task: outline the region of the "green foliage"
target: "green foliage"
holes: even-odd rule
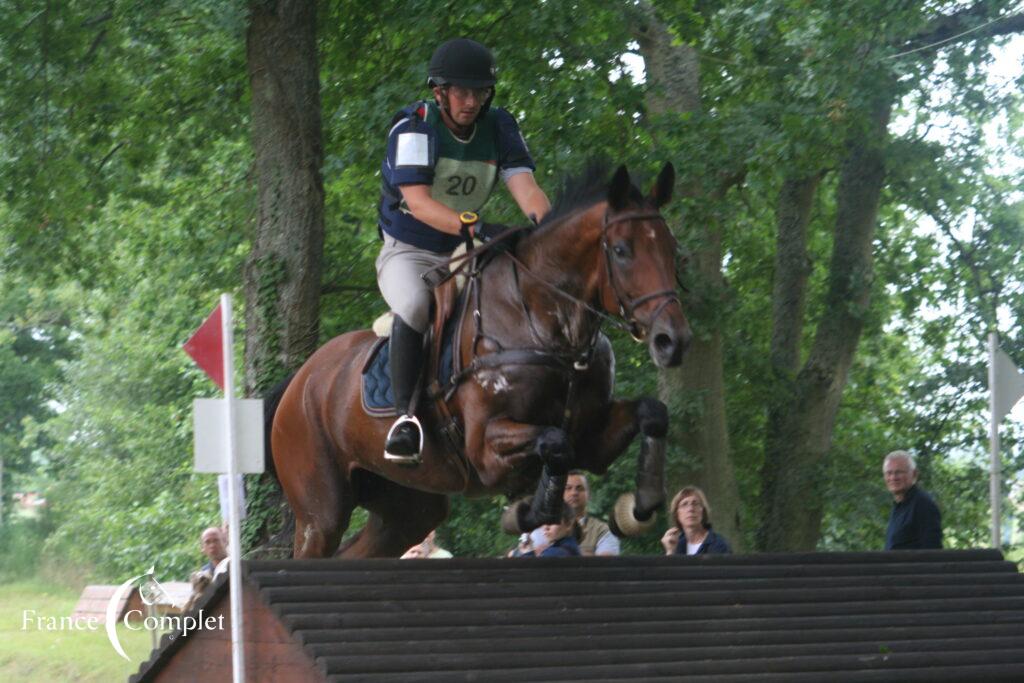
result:
[[[43,543],[53,527],[45,516],[40,518],[31,518],[11,519],[0,526],[0,584],[33,576],[37,571],[42,558]]]
[[[10,497],[15,487],[33,486],[32,477],[40,451],[49,445],[36,426],[55,414],[50,402],[53,385],[61,379],[60,362],[68,358],[72,351],[61,301],[63,292],[41,289],[15,273],[0,273],[0,289],[5,293],[0,300],[0,384],[4,389],[0,394],[0,456],[3,460],[3,508],[5,515],[10,508]]]

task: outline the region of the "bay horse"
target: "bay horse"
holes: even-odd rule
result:
[[[421,464],[413,469],[383,459],[383,443],[392,418],[372,418],[361,408],[361,371],[376,337],[370,330],[353,331],[334,338],[314,353],[289,381],[272,414],[271,447],[276,473],[296,518],[294,557],[398,557],[447,518],[450,494],[522,496],[535,487],[534,496],[514,502],[502,520],[507,532],[527,531],[559,518],[567,472],[574,468],[603,474],[639,433],[642,437],[635,494],[622,496],[612,521],[623,533],[636,533],[653,524],[655,511],[664,501],[664,464],[668,411],[656,398],[613,399],[614,359],[610,343],[600,330],[604,319],[623,320],[638,340],[646,340],[652,361],[659,367],[678,366],[692,335],[676,289],[676,241],[659,211],[671,198],[675,176],[672,164],[666,164],[646,198],[633,184],[624,165],[608,180],[608,172],[591,172],[562,196],[542,223],[507,252],[499,253],[470,280],[473,314],[463,317],[456,350],[462,375],[445,405],[461,428],[457,454],[442,434],[442,408],[421,400],[417,413],[425,427]],[[369,511],[366,526],[337,551],[356,505]]]

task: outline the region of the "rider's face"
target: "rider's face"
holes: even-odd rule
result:
[[[491,92],[491,88],[470,88],[454,85],[434,89],[435,96],[440,99],[446,96],[448,100],[448,114],[455,124],[461,126],[470,126],[475,121]]]

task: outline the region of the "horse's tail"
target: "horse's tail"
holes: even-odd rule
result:
[[[284,393],[298,372],[293,372],[275,386],[264,398],[264,426],[265,448],[265,469],[276,478],[276,472],[272,455],[271,442],[271,435],[274,418]]]

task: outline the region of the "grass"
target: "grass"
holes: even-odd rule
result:
[[[131,661],[126,661],[115,652],[108,639],[104,627],[100,626],[96,630],[58,631],[39,630],[33,620],[24,629],[23,610],[35,610],[35,615],[56,618],[71,616],[79,595],[72,590],[33,579],[0,585],[0,680],[12,681],[16,680],[77,683],[125,681],[149,655],[151,646],[150,633],[144,630],[133,631],[120,624],[117,629],[121,645]]]

